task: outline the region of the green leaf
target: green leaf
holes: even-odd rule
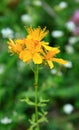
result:
[[[35,106],[35,102],[31,101],[27,96],[27,98],[20,100],[26,102],[28,105]]]
[[[47,105],[48,104],[43,103],[39,103],[38,106],[43,107]]]
[[[49,102],[49,99],[43,99],[41,96],[40,98],[40,102]]]

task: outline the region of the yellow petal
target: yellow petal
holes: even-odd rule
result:
[[[42,57],[37,53],[35,53],[33,57],[33,62],[36,64],[41,64],[42,62]]]
[[[51,70],[54,66],[52,62],[52,61],[47,60],[48,66],[49,64],[49,66]]]
[[[30,61],[32,57],[30,53],[27,51],[22,51],[19,56],[19,58],[25,62],[29,62]]]
[[[38,42],[42,45],[49,45],[49,42],[42,41]]]
[[[13,40],[9,39],[8,43],[8,47],[11,53],[17,53],[17,50],[16,45]]]
[[[68,61],[58,58],[53,58],[53,61],[57,62],[61,64],[66,64],[67,62]]]
[[[49,51],[55,51],[56,53],[55,54],[59,53],[61,51],[56,47],[52,47],[45,45],[43,45],[44,48]]]

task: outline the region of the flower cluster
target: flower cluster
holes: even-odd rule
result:
[[[34,64],[40,64],[44,63],[49,65],[50,69],[52,69],[54,65],[53,66],[53,62],[57,62],[61,64],[65,64],[68,63],[64,60],[59,58],[55,58],[55,55],[59,53],[60,52],[59,48],[55,47],[51,47],[48,45],[49,43],[44,41],[43,38],[47,35],[48,31],[47,32],[46,28],[41,29],[40,27],[39,27],[35,29],[34,29],[32,27],[26,28],[26,30],[28,33],[27,37],[23,39],[19,39],[15,40],[14,41],[10,39],[8,42],[8,47],[11,53],[16,53],[23,62],[30,63],[31,60]]]

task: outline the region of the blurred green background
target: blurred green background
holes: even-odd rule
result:
[[[50,46],[60,46],[61,54],[58,56],[65,59],[69,62],[63,66],[55,64],[55,68],[51,70],[47,67],[44,67],[39,74],[39,98],[41,94],[41,96],[50,100],[46,108],[45,108],[48,112],[47,118],[49,122],[46,124],[41,124],[41,130],[45,129],[46,130],[79,130],[79,0],[63,0],[65,1],[59,0],[1,0],[0,3],[0,130],[27,130],[29,125],[28,119],[29,119],[34,111],[34,109],[25,104],[26,103],[19,101],[23,98],[27,96],[33,98],[34,98],[34,90],[33,86],[34,80],[32,70],[31,72],[30,67],[21,61],[15,56],[11,56],[11,55],[8,51],[8,47],[7,42],[9,38],[15,39],[20,38],[26,37],[27,33],[24,27],[28,27],[31,25],[34,27],[42,26],[40,27],[42,28],[46,26],[49,31],[49,33],[45,39],[45,41],[49,41]]]

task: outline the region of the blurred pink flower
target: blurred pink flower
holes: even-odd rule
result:
[[[73,29],[71,31],[73,35],[78,36],[79,34],[79,9],[75,11],[71,17],[70,21],[67,23],[67,25],[68,29]],[[71,27],[72,28],[70,28],[70,27]]]
[[[73,15],[71,19],[71,22],[72,20],[75,24],[79,24],[79,10],[76,10]]]

